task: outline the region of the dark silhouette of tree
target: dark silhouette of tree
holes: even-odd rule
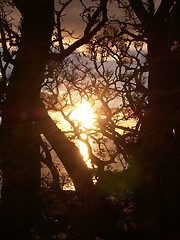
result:
[[[51,42],[51,37],[54,26],[54,22],[53,18],[54,8],[52,1],[47,1],[38,6],[41,2],[14,1],[14,3],[22,15],[23,18],[21,30],[21,40],[18,45],[18,52],[14,61],[14,67],[11,75],[8,81],[8,86],[6,92],[5,101],[2,108],[2,124],[1,133],[3,141],[2,148],[3,148],[2,163],[3,180],[2,191],[4,224],[6,228],[11,227],[13,232],[28,228],[34,221],[37,222],[40,215],[38,195],[40,187],[40,155],[39,146],[40,146],[38,134],[35,130],[34,122],[37,115],[33,113],[35,108],[39,90],[43,79],[43,73],[49,53],[49,49]],[[41,14],[39,14],[39,6],[41,9]],[[29,94],[26,93],[27,89]],[[6,45],[6,41],[3,43]]]
[[[178,102],[179,96],[179,69],[178,65],[179,57],[179,26],[178,28],[180,6],[178,1],[160,1],[158,8],[155,8],[155,1],[118,1],[121,8],[125,8],[128,13],[127,21],[121,25],[123,31],[130,39],[134,39],[146,42],[148,53],[147,58],[149,74],[148,79],[148,103],[140,120],[140,135],[141,147],[137,159],[137,163],[140,170],[141,185],[136,194],[137,226],[144,233],[143,238],[155,238],[153,239],[163,238],[163,234],[167,235],[169,240],[172,237],[177,238],[179,231],[179,194],[178,194],[180,184],[179,173],[179,124],[177,120],[179,117],[179,106]]]
[[[1,167],[3,175],[2,194],[2,207],[4,232],[8,235],[8,229],[12,229],[12,235],[20,234],[41,221],[43,217],[39,205],[40,177],[40,159],[41,161],[40,148],[41,143],[39,135],[43,131],[52,146],[61,157],[75,184],[81,200],[85,200],[93,191],[93,185],[87,168],[78,152],[77,148],[69,142],[52,121],[45,113],[39,101],[40,90],[43,82],[47,63],[51,60],[62,62],[61,61],[79,47],[88,42],[101,28],[106,20],[106,7],[107,1],[101,1],[94,7],[91,13],[91,8],[83,13],[83,18],[86,23],[85,29],[83,35],[70,45],[63,45],[63,30],[60,25],[62,16],[64,9],[73,1],[68,1],[64,3],[59,2],[59,10],[54,10],[54,1],[50,0],[42,1],[22,1],[16,0],[3,3],[17,8],[21,15],[22,21],[18,33],[11,23],[10,14],[5,11],[2,2],[1,29],[1,42],[3,50],[1,53],[1,70],[2,74],[1,85],[1,115],[2,119],[1,130]],[[13,66],[12,72],[9,78],[7,76],[7,70],[11,63]],[[53,30],[55,33],[53,43],[59,42],[59,47],[52,45],[51,49]],[[60,147],[56,141],[59,141]],[[56,17],[54,21],[54,14]]]
[[[77,148],[68,138],[77,138],[86,144],[92,164],[97,166],[100,174],[106,164],[111,163],[116,159],[133,166],[137,171],[138,184],[135,191],[136,211],[136,224],[138,237],[148,239],[177,238],[179,233],[179,218],[180,214],[179,197],[180,182],[179,175],[179,91],[179,15],[180,5],[179,1],[165,0],[158,2],[152,0],[140,1],[142,0],[115,1],[119,7],[119,18],[109,16],[109,21],[97,37],[93,38],[98,31],[102,28],[107,19],[106,1],[100,1],[100,6],[87,8],[81,0],[83,10],[81,16],[86,25],[83,35],[77,39],[62,26],[63,11],[71,4],[71,0],[64,3],[59,2],[59,6],[54,13],[53,1],[18,1],[7,2],[13,4],[21,12],[22,22],[17,32],[11,25],[10,14],[3,10],[0,19],[1,42],[2,46],[0,67],[2,75],[0,92],[2,121],[1,128],[1,167],[3,174],[3,186],[2,190],[3,208],[5,219],[5,226],[14,226],[15,230],[29,228],[43,216],[39,210],[38,197],[40,186],[40,164],[41,156],[39,148],[42,143],[39,137],[41,132],[49,142],[66,168],[74,182],[78,195],[81,200],[93,199],[94,187],[91,176]],[[76,123],[70,119],[70,111],[67,116],[64,109],[68,106],[67,95],[71,105],[75,106],[72,96],[76,92],[79,98],[88,100],[92,106],[99,100],[101,107],[96,123],[96,129],[91,129],[87,134],[89,139],[82,139],[83,128],[80,123]],[[65,135],[47,114],[47,108],[61,111],[62,115],[71,124],[72,132]],[[67,57],[78,48],[90,41],[88,57],[92,65],[88,68],[87,63],[77,57],[77,62]],[[136,127],[131,129],[121,125],[121,121],[136,117],[137,122]],[[114,72],[106,67],[109,56],[117,63]],[[65,33],[74,38],[74,43],[70,44],[64,41]],[[99,155],[94,152],[89,140],[90,137],[98,147]],[[64,84],[65,92],[59,101],[59,84]],[[116,109],[112,109],[111,104],[115,99],[119,100],[119,105]],[[109,149],[107,139],[114,141],[113,149]],[[14,66],[11,76],[7,78],[8,68]],[[107,163],[103,161],[105,150],[109,157]],[[45,106],[39,101],[40,89]],[[55,170],[52,174],[57,178]],[[58,81],[59,74],[63,77]],[[123,136],[118,130],[124,131]],[[24,222],[24,217],[29,220]]]

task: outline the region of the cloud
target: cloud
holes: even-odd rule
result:
[[[62,27],[70,31],[74,31],[76,36],[83,34],[83,32],[85,28],[86,25],[84,21],[83,23],[81,16],[79,15],[83,12],[84,8],[80,1],[79,1],[75,0],[77,1],[72,1],[65,10],[64,12],[65,14],[64,18],[63,16]],[[82,2],[88,7],[94,3],[92,3],[90,2],[92,1],[86,0]],[[54,6],[57,8],[58,8],[58,5]]]

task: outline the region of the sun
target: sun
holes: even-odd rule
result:
[[[96,119],[96,115],[95,115],[93,110],[89,102],[84,100],[70,115],[70,119],[73,120],[79,124],[83,130],[83,133],[80,134],[81,140],[77,140],[79,149],[81,154],[82,154],[84,160],[89,168],[92,168],[91,159],[90,161],[89,156],[87,146],[83,141],[83,140],[87,139],[87,130],[91,129],[93,127],[93,123],[94,123]]]
[[[73,120],[74,120],[81,124],[81,126],[87,129],[90,129],[95,121],[96,117],[92,108],[88,101],[86,101],[84,100],[70,115],[70,119]]]

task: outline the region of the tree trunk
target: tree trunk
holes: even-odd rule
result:
[[[84,202],[91,198],[95,197],[95,190],[90,173],[90,171],[86,165],[81,154],[80,153],[79,149],[75,146],[76,145],[68,140],[68,139],[62,131],[58,128],[54,122],[49,116],[43,106],[42,107],[42,117],[40,121],[36,122],[36,124],[39,130],[46,138],[49,142],[66,169],[73,181],[79,198],[80,198],[80,200]]]
[[[82,204],[81,209],[80,215],[82,232],[86,234],[83,239],[94,239],[97,233],[103,234],[106,232],[109,226],[110,219],[110,215],[108,209],[107,203],[103,196],[98,192],[93,183],[91,176],[90,171],[85,163],[81,154],[79,150],[74,143],[70,142],[63,132],[58,128],[54,122],[49,116],[42,105],[42,116],[41,120],[36,122],[37,129],[44,135],[63,164],[73,181],[79,199]],[[106,216],[104,219],[104,212],[106,208]]]
[[[40,136],[40,138],[41,146],[44,152],[45,156],[41,156],[41,162],[45,164],[49,169],[51,173],[53,179],[52,183],[52,188],[57,197],[60,198],[62,197],[62,192],[63,190],[61,189],[59,176],[59,172],[54,163],[51,156],[50,150],[49,150],[47,145],[41,138]]]
[[[24,230],[36,222],[38,215],[38,203],[40,184],[40,148],[39,138],[33,123],[39,116],[36,110],[36,103],[43,80],[43,75],[48,57],[54,23],[53,19],[54,13],[53,1],[49,0],[42,1],[38,0],[24,1],[17,0],[13,2],[21,12],[23,19],[21,33],[21,40],[15,62],[14,68],[11,75],[7,92],[7,98],[3,109],[2,128],[3,152],[2,156],[3,164],[2,163],[3,177],[2,194],[4,218],[3,223],[8,231],[12,229],[17,232]]]
[[[167,21],[162,24],[157,24],[153,32],[149,35],[148,40],[149,83],[149,105],[145,113],[141,129],[141,135],[142,147],[139,159],[139,166],[141,170],[142,185],[137,193],[137,212],[139,228],[143,230],[147,238],[145,239],[159,239],[162,233],[170,237],[166,239],[173,239],[172,236],[178,235],[179,229],[180,203],[180,198],[179,194],[180,188],[180,173],[179,151],[178,147],[179,143],[179,129],[180,111],[179,107],[180,91],[180,80],[179,82],[180,70],[179,64],[180,56],[180,50],[179,46],[180,40],[180,31],[178,25],[180,18],[180,8],[178,2],[176,11],[174,11]]]

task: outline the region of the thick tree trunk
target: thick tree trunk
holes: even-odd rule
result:
[[[180,202],[180,198],[179,194],[180,188],[180,173],[179,151],[178,147],[179,143],[179,130],[180,108],[179,110],[180,88],[180,66],[179,68],[180,52],[179,46],[180,38],[180,31],[178,26],[179,18],[179,8],[178,6],[176,12],[172,13],[171,19],[163,24],[157,25],[151,34],[148,39],[149,84],[149,105],[145,113],[141,129],[142,148],[140,153],[139,162],[139,166],[141,170],[142,185],[137,193],[137,212],[139,229],[143,230],[148,239],[160,239],[161,234],[165,233],[169,240],[179,232]]]
[[[3,111],[2,127],[3,149],[3,184],[2,188],[3,210],[4,216],[3,223],[8,230],[12,229],[17,232],[24,230],[35,223],[38,213],[38,197],[40,186],[40,148],[39,137],[34,126],[35,119],[39,117],[36,108],[36,103],[43,79],[43,75],[49,51],[52,33],[54,25],[53,18],[54,14],[53,1],[49,0],[42,1],[38,0],[24,1],[16,0],[14,3],[20,11],[23,17],[22,27],[21,34],[22,32],[21,40],[15,62],[14,68],[11,75],[7,92],[7,99]]]
[[[84,161],[82,155],[81,156],[79,149],[75,146],[76,145],[68,140],[68,139],[62,131],[58,128],[54,122],[49,116],[46,111],[42,105],[42,116],[41,120],[36,122],[36,124],[40,132],[44,135],[51,145],[54,150],[66,169],[73,181],[79,198],[84,202],[94,198],[95,196],[95,190],[90,173],[90,171]]]
[[[98,233],[103,235],[109,227],[110,217],[109,212],[107,208],[107,204],[103,196],[98,192],[93,183],[91,176],[90,171],[85,163],[81,154],[79,150],[74,143],[70,142],[66,136],[56,125],[52,119],[51,119],[42,105],[42,115],[41,120],[36,122],[37,129],[44,135],[63,164],[68,173],[72,179],[76,189],[77,195],[82,205],[81,208],[81,212],[79,217],[81,222],[81,231],[85,233],[84,239],[94,239]],[[106,216],[104,219],[104,211],[106,211]]]

